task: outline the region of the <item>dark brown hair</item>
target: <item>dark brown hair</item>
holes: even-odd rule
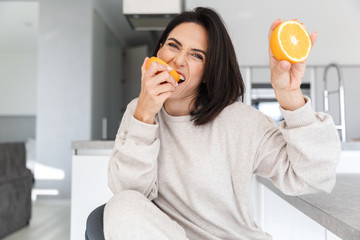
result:
[[[202,78],[202,82],[199,86],[198,93],[194,103],[195,109],[192,110],[190,114],[195,125],[200,125],[205,124],[214,119],[225,107],[241,98],[242,102],[245,89],[244,83],[240,71],[232,42],[221,18],[214,10],[207,8],[199,7],[191,11],[183,12],[177,16],[167,25],[158,42],[152,56],[156,56],[161,45],[164,45],[170,32],[177,26],[182,23],[188,22],[192,22],[200,25],[206,29],[208,36],[208,46],[204,71]]]

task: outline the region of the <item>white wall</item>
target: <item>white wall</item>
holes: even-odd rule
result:
[[[36,48],[34,53],[1,53],[0,56],[0,115],[32,116],[36,115],[36,71],[37,61]]]
[[[38,89],[37,120],[37,162],[61,171],[65,174],[65,178],[61,180],[38,180],[35,187],[41,189],[47,188],[59,190],[59,198],[69,198],[71,190],[71,141],[98,140],[102,138],[102,118],[107,117],[108,136],[114,138],[122,115],[121,111],[123,94],[121,86],[122,60],[122,48],[116,38],[102,18],[94,9],[96,6],[92,0],[63,1],[49,0],[40,2],[39,35]]]
[[[335,0],[329,1],[321,0],[315,1],[309,0],[297,1],[271,0],[273,1],[261,0],[254,1],[234,0],[220,1],[214,0],[186,0],[186,9],[192,9],[198,6],[213,7],[223,18],[233,42],[242,71],[245,72],[243,66],[268,66],[268,33],[271,23],[278,18],[285,20],[296,18],[305,24],[309,32],[318,31],[318,38],[307,62],[308,66],[316,66],[315,85],[317,95],[315,99],[317,111],[323,111],[322,99],[324,66],[332,62],[336,62],[343,66],[343,76],[345,88],[346,119],[347,129],[347,139],[360,138],[360,113],[356,104],[360,99],[357,89],[359,89],[360,53],[360,1],[354,0]],[[270,82],[270,70],[266,68],[254,68],[252,76],[255,82]],[[339,123],[339,113],[337,96],[331,96],[331,109],[330,113],[334,118],[336,123]],[[337,89],[337,80],[335,71],[329,71],[329,79],[330,89]],[[304,82],[309,82],[310,75],[308,69],[304,77]]]
[[[91,139],[91,47],[92,25],[92,6],[90,0],[79,0],[75,1],[69,0],[60,1],[56,0],[40,0],[38,47],[38,76],[37,99],[37,162],[60,170],[65,172],[65,178],[61,180],[50,179],[36,182],[36,188],[54,188],[60,191],[60,198],[69,198],[71,185],[71,141]]]
[[[318,31],[318,40],[308,60],[308,64],[326,64],[333,61],[343,64],[360,64],[360,1],[356,0],[333,0],[329,1],[323,0],[304,0],[300,1],[294,0],[290,0],[286,1],[282,0],[258,0],[254,1],[236,0],[228,0],[224,1],[212,0],[186,0],[186,9],[192,9],[198,6],[205,6],[215,8],[222,16],[227,26],[235,47],[240,65],[268,65],[268,40],[267,36],[271,23],[278,18],[285,20],[297,18],[304,23],[309,32]]]
[[[0,142],[24,141],[35,137],[36,105],[36,93],[37,75],[36,71],[37,63],[37,44],[38,12],[39,4],[35,1],[28,2],[6,1],[1,1],[0,4]]]

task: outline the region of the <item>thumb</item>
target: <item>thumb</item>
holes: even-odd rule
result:
[[[291,64],[291,63],[285,60],[283,60],[279,62],[278,67],[279,72],[288,72],[290,70]]]
[[[147,64],[149,59],[147,56],[144,60],[144,61],[141,67],[141,72],[143,76],[146,70],[147,66]]]
[[[275,65],[272,69],[272,73],[276,76],[278,77],[284,74],[288,74],[289,70],[290,72],[291,63],[285,60],[283,60],[279,62],[275,64]]]

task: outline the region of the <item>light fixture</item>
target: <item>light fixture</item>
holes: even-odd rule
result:
[[[127,19],[130,25],[134,30],[141,31],[160,31],[165,29],[165,28],[172,19],[175,16],[182,12],[184,4],[182,0],[150,0],[123,0],[123,12]]]

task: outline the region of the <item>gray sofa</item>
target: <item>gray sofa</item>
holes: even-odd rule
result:
[[[32,205],[31,198],[31,192],[34,181],[32,172],[26,168],[26,154],[25,143],[0,143],[0,238],[28,224],[31,217],[31,209]]]

